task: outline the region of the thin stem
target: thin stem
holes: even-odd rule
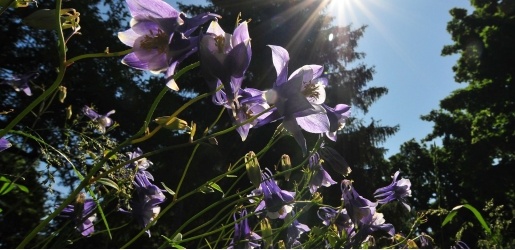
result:
[[[58,75],[56,79],[49,89],[47,90],[26,108],[10,123],[4,129],[0,131],[0,137],[4,135],[9,131],[16,125],[33,109],[41,102],[58,88],[64,77],[65,72],[66,68],[65,66],[66,58],[66,47],[64,39],[64,36],[61,25],[60,12],[56,11],[55,21],[58,28],[57,30],[58,40],[58,51],[60,62]],[[76,195],[78,194],[80,190],[76,190],[75,195],[68,197],[65,203],[60,206],[60,209],[57,209],[34,228],[16,248],[24,248],[43,228],[45,226],[55,217],[57,216],[59,212],[63,210],[66,204],[70,204],[74,200]],[[61,10],[61,0],[56,0],[56,10]],[[85,183],[84,181],[81,183]]]
[[[80,60],[90,58],[94,58],[111,57],[120,56],[128,54],[132,52],[134,50],[132,49],[133,48],[118,52],[109,52],[97,53],[85,54],[77,56],[72,58],[66,62],[66,66],[69,66],[74,63]]]
[[[191,152],[190,158],[189,158],[184,171],[182,175],[173,197],[174,202],[176,200],[177,200],[178,195],[181,187],[189,168],[198,148],[199,148],[200,144],[196,144],[194,148],[192,154]]]

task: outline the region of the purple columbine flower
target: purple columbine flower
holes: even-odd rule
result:
[[[261,241],[261,237],[255,233],[251,231],[250,227],[248,223],[248,219],[243,217],[247,216],[247,212],[245,208],[239,212],[239,217],[240,221],[235,223],[235,228],[233,238],[228,248],[229,249],[251,249],[258,248],[262,245],[259,242]],[[236,212],[233,216],[235,221],[237,220]]]
[[[263,96],[263,91],[251,88],[246,88],[244,89],[239,89],[236,100],[239,104],[239,108],[235,109],[228,104],[226,95],[224,91],[219,91],[214,97],[213,101],[218,105],[224,105],[227,109],[231,116],[234,125],[242,124],[251,118],[270,108]],[[253,121],[239,126],[236,130],[242,138],[242,141],[245,141],[249,132],[250,128],[254,127],[258,122],[266,118],[271,112],[266,112],[260,116]]]
[[[39,76],[39,73],[35,72],[31,72],[26,74],[20,75],[13,75],[10,79],[0,82],[0,84],[4,84],[9,85],[14,88],[15,91],[20,92],[18,91],[23,91],[27,96],[31,96],[32,94],[31,90],[28,83]]]
[[[336,183],[322,166],[321,164],[322,160],[317,152],[310,157],[308,166],[313,172],[308,184],[310,191],[312,194],[316,192],[320,186],[323,186],[328,187]]]
[[[132,169],[136,169],[137,172],[142,174],[146,176],[149,180],[154,180],[154,178],[151,173],[147,170],[149,167],[153,165],[153,163],[145,158],[140,158],[142,159],[137,160],[126,166],[127,167]],[[138,157],[142,155],[143,151],[139,148],[135,148],[137,149],[133,152],[126,153],[129,157],[129,159],[133,159]]]
[[[153,222],[160,212],[160,208],[159,204],[163,203],[166,198],[165,197],[161,189],[155,185],[151,183],[145,174],[138,172],[135,176],[134,183],[136,196],[130,201],[131,209],[129,211],[122,209],[119,210],[122,212],[131,214],[136,220],[139,225],[143,228],[149,224]],[[146,231],[150,238],[151,235],[149,230]]]
[[[329,226],[334,224],[337,228],[338,232],[343,232],[350,240],[355,234],[355,228],[353,223],[345,208],[338,210],[338,211],[330,207],[321,207],[318,211],[318,216],[322,221],[325,226]]]
[[[110,115],[115,113],[115,110],[112,110],[108,112],[108,113],[104,115],[100,115],[95,111],[89,107],[84,105],[83,109],[83,113],[97,124],[99,129],[102,134],[106,132],[106,128],[112,125],[113,124],[113,120],[109,117]]]
[[[342,190],[345,209],[347,210],[351,220],[354,224],[356,229],[356,233],[349,243],[353,245],[361,244],[373,231],[382,230],[393,236],[395,232],[393,225],[385,223],[384,217],[382,213],[377,213],[376,210],[377,203],[374,203],[360,196],[352,186],[351,180],[342,180]]]
[[[0,152],[3,151],[12,146],[12,144],[6,139],[2,137],[1,139],[0,137]]]
[[[199,50],[201,62],[201,69],[209,87],[214,90],[223,84],[226,97],[225,102],[234,110],[239,108],[237,97],[246,71],[250,63],[252,54],[247,22],[243,22],[238,25],[232,35],[225,32],[216,21],[212,21],[205,35],[202,36]]]
[[[377,189],[374,193],[376,199],[379,204],[383,204],[388,203],[394,200],[400,201],[409,212],[411,207],[407,204],[406,197],[411,196],[411,192],[410,188],[411,184],[410,180],[402,178],[397,181],[397,179],[399,176],[400,172],[396,171],[393,177],[393,180],[391,184],[385,187]]]
[[[291,212],[293,208],[293,204],[295,193],[287,191],[280,189],[272,177],[270,170],[266,169],[267,172],[262,173],[262,182],[260,185],[260,191],[253,192],[256,194],[262,193],[264,197],[262,201],[258,205],[255,210],[256,214],[265,211],[268,218],[273,219],[284,219],[287,214]]]
[[[265,92],[265,98],[269,104],[274,104],[276,108],[268,117],[259,123],[259,126],[283,118],[283,125],[293,136],[302,149],[304,156],[307,152],[306,142],[298,122],[298,118],[304,117],[315,114],[319,114],[324,117],[325,110],[321,105],[325,100],[325,87],[327,79],[320,77],[323,71],[323,67],[319,65],[306,65],[296,70],[287,79],[288,70],[289,54],[287,50],[279,46],[268,45],[272,50],[272,60],[277,73],[277,78],[272,89]],[[330,122],[326,119],[313,119],[310,124],[304,124],[305,130],[309,132],[314,127],[322,127],[317,130],[327,130]]]
[[[299,247],[301,243],[299,241],[300,236],[304,233],[310,231],[310,228],[306,225],[302,223],[298,222],[296,218],[289,227],[288,225],[287,232],[287,246],[290,248],[295,248]],[[291,216],[294,216],[295,214],[296,213],[292,212]]]
[[[87,236],[91,235],[94,231],[94,226],[93,224],[96,219],[96,214],[92,213],[96,208],[96,202],[92,199],[85,199],[85,196],[82,192],[74,205],[69,205],[62,210],[59,217],[64,218],[68,218],[74,220],[77,226],[76,228],[83,236]]]
[[[336,141],[336,135],[337,131],[343,129],[345,125],[346,120],[350,117],[351,113],[350,109],[351,109],[349,105],[343,104],[338,104],[333,108],[330,107],[324,104],[322,104],[323,107],[326,111],[327,118],[329,121],[330,127],[329,125],[329,130],[325,132],[326,136],[330,139],[334,141]]]
[[[167,86],[172,89],[177,91],[179,89],[173,78],[177,64],[198,50],[198,46],[199,38],[195,36],[190,36],[199,26],[209,21],[220,17],[219,15],[208,13],[201,14],[191,18],[187,18],[184,13],[180,13],[164,1],[160,0],[126,0],[132,17],[130,30],[119,32],[118,37],[126,45],[133,47],[134,52],[128,54],[122,59],[122,63],[137,69],[150,71],[154,73],[166,72]]]

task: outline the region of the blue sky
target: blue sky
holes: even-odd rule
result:
[[[386,1],[370,0],[333,0],[334,7],[330,8],[337,16],[336,24],[343,25],[352,22],[355,27],[365,24],[369,25],[363,37],[358,43],[358,50],[367,53],[364,62],[368,65],[375,65],[376,73],[373,80],[368,86],[386,86],[390,92],[372,105],[369,113],[365,117],[370,121],[370,116],[386,125],[400,125],[400,131],[395,135],[389,138],[383,146],[389,150],[388,156],[399,152],[399,148],[402,143],[414,138],[418,141],[432,131],[433,123],[422,121],[419,116],[427,114],[432,110],[438,108],[440,100],[447,96],[454,90],[465,86],[455,83],[452,67],[456,62],[458,55],[442,57],[441,52],[443,46],[452,44],[451,36],[446,30],[447,22],[452,19],[448,11],[454,7],[469,9],[469,14],[472,9],[468,0],[390,0]]]
[[[441,57],[441,51],[444,45],[452,44],[451,36],[446,30],[447,22],[452,19],[448,11],[454,7],[465,8],[471,10],[469,0],[332,0],[329,9],[336,17],[335,24],[344,26],[352,23],[355,28],[364,25],[369,25],[363,37],[358,44],[358,51],[368,54],[362,62],[370,66],[374,64],[376,71],[374,78],[368,86],[386,86],[390,92],[373,104],[368,114],[353,113],[357,116],[364,117],[367,122],[373,117],[384,125],[400,125],[400,131],[395,135],[387,139],[383,146],[389,150],[387,156],[397,153],[401,144],[413,138],[418,141],[432,131],[433,123],[421,121],[420,116],[427,114],[433,109],[437,109],[440,100],[447,96],[454,90],[463,86],[454,82],[452,67],[459,56]],[[191,4],[204,4],[201,0],[181,2]],[[176,7],[176,1],[167,0],[172,6]]]

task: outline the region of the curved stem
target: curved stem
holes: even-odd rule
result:
[[[68,66],[80,60],[90,58],[91,58],[112,57],[125,55],[130,53],[134,50],[132,49],[133,48],[118,52],[109,52],[97,53],[85,54],[74,57],[69,60],[66,61],[66,66]]]
[[[177,187],[174,195],[173,198],[174,201],[177,200],[178,195],[181,187],[189,168],[198,148],[199,148],[200,144],[196,144],[194,148],[192,154],[191,152],[190,158],[189,158],[183,173]]]

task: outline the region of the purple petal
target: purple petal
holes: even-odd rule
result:
[[[142,16],[159,18],[163,18],[178,17],[180,13],[164,1],[160,0],[127,0],[127,3],[132,16]]]
[[[1,139],[0,137],[0,152],[3,151],[8,148],[12,146],[12,144],[6,139],[2,137]]]
[[[314,114],[302,117],[297,117],[296,120],[300,127],[304,130],[311,133],[323,133],[328,132],[330,127],[330,123],[328,118],[326,114],[320,113],[316,113],[318,114]]]
[[[287,50],[280,46],[268,45],[272,50],[272,58],[274,66],[276,70],[277,76],[276,81],[274,86],[279,86],[286,82],[287,82],[288,66],[289,58],[289,54]]]

